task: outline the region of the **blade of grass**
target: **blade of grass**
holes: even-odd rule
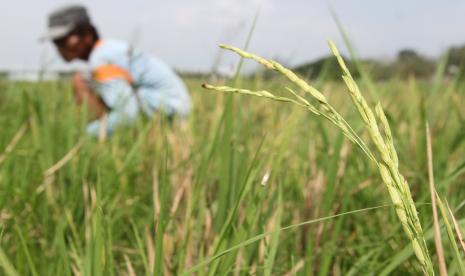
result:
[[[273,271],[274,264],[278,247],[279,245],[279,241],[280,231],[274,231],[271,235],[270,243],[268,246],[269,250],[268,250],[264,265],[265,267],[264,276],[271,276]],[[283,212],[282,207],[283,203],[282,196],[282,187],[278,185],[278,195],[277,212],[275,218],[274,224],[278,230],[281,226],[282,212]]]
[[[438,194],[436,192],[437,201],[445,226],[450,245],[452,246],[452,254],[453,252],[455,262],[457,263],[458,269],[461,275],[465,275],[465,264],[463,259],[458,248],[457,242],[453,232],[452,227],[449,220],[448,215],[446,208]]]
[[[454,215],[454,214],[450,208],[448,203],[446,203],[447,208],[451,217],[454,227],[455,228],[457,237],[464,253],[465,253],[465,241],[463,238],[460,227]]]
[[[349,51],[350,57],[354,63],[358,72],[359,72],[363,82],[364,82],[368,89],[367,89],[375,102],[379,102],[379,97],[373,81],[370,76],[363,67],[351,42],[348,35],[334,9],[330,4],[329,9],[332,17],[335,22],[337,27],[343,38],[344,43],[346,47]]]
[[[272,231],[258,235],[247,240],[241,243],[231,247],[216,254],[204,260],[185,271],[182,275],[189,275],[193,273],[206,266],[212,262],[223,256],[239,249],[254,243],[268,236],[273,234],[275,231]],[[386,204],[373,207],[350,211],[338,214],[315,219],[300,223],[291,225],[281,228],[277,231],[285,231],[290,230],[301,227],[307,225],[329,220],[332,219],[348,215],[361,213],[383,208],[392,207],[392,204]]]
[[[7,146],[4,151],[0,156],[0,164],[2,164],[5,160],[8,155],[13,151],[17,144],[21,139],[24,135],[28,127],[28,123],[26,120],[20,127],[10,142]]]
[[[221,231],[216,240],[214,244],[214,255],[218,253],[221,248],[223,242],[226,237],[227,232],[229,231],[232,226],[233,221],[239,208],[240,203],[242,202],[253,181],[254,175],[257,173],[256,168],[258,164],[259,160],[259,154],[263,145],[265,138],[264,137],[261,142],[257,149],[250,166],[238,197],[225,222],[222,227]],[[219,263],[215,263],[213,267],[209,272],[209,275],[215,275],[216,270]]]
[[[365,265],[369,260],[372,256],[377,254],[379,250],[377,249],[373,249],[375,250],[372,250],[367,253],[359,258],[359,259],[351,268],[347,273],[346,276],[352,276],[361,275],[368,272],[364,269]]]
[[[132,230],[133,228],[134,235],[136,242],[137,250],[139,254],[139,256],[141,260],[145,271],[145,275],[156,275],[151,273],[151,268],[150,268],[148,259],[144,249],[144,246],[139,232],[136,225],[135,225],[134,221],[131,220]],[[130,259],[126,260],[129,261],[129,260]]]
[[[258,8],[253,20],[251,27],[248,34],[244,45],[244,49],[247,50],[249,47],[255,31],[259,16],[260,12],[260,8]],[[238,77],[239,79],[240,75],[243,65],[244,61],[244,57],[240,57],[240,60],[235,73],[234,76],[234,81],[235,85],[237,85]]]
[[[15,224],[15,228],[20,240],[21,245],[26,256],[26,258],[29,268],[31,275],[36,276],[38,275],[37,270],[33,261],[30,253],[27,246],[26,241],[19,226]]]
[[[6,275],[9,276],[19,276],[19,275],[3,250],[1,246],[0,248],[0,266],[4,268],[3,269]]]
[[[377,272],[376,275],[383,276],[392,275],[396,269],[397,268],[402,264],[408,260],[414,253],[412,246],[409,244],[402,249],[397,252],[387,264],[383,267],[381,271]],[[428,241],[434,238],[433,228],[429,228],[425,233],[425,239]],[[460,223],[464,223],[465,219],[459,221]]]
[[[438,258],[439,268],[440,275],[443,276],[448,275],[445,261],[444,252],[441,240],[441,236],[439,223],[437,211],[436,196],[436,192],[434,184],[433,161],[432,144],[430,131],[428,123],[426,123],[426,132],[427,148],[428,170],[429,183],[432,203],[433,219],[434,238],[435,242],[436,250]]]

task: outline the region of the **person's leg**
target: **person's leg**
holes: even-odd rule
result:
[[[88,83],[82,75],[81,73],[76,73],[72,79],[72,87],[75,99],[77,104],[80,105],[85,104],[88,108],[92,115],[99,118],[108,111],[107,108],[100,97],[92,90]]]

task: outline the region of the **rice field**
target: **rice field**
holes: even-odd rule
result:
[[[201,87],[208,79],[196,78],[185,79],[194,101],[194,111],[187,121],[168,122],[161,114],[151,118],[140,118],[136,127],[120,129],[112,136],[100,140],[86,136],[83,130],[88,119],[86,110],[74,106],[69,80],[51,82],[25,83],[0,80],[0,274],[15,275],[403,275],[435,274],[464,275],[464,247],[459,235],[464,228],[465,180],[465,82],[444,77],[440,67],[434,80],[395,79],[379,82],[371,81],[369,69],[357,82],[367,107],[376,113],[378,100],[386,117],[367,122],[350,96],[360,99],[352,90],[347,73],[341,70],[347,81],[306,80],[319,94],[306,93],[305,86],[299,86],[281,71],[269,77],[252,76],[214,82],[210,88],[240,94],[214,93]],[[381,167],[387,164],[393,179],[406,179],[400,204],[395,198]],[[393,164],[386,161],[369,123],[381,129],[382,145]],[[338,125],[324,111],[336,111],[345,121]],[[421,233],[409,234],[405,226],[415,222],[420,225]],[[284,97],[297,100],[301,105],[282,101]],[[399,206],[410,216],[404,222]],[[438,209],[437,222],[434,222],[433,206]],[[304,102],[316,106],[317,115]],[[432,155],[427,157],[429,137]],[[439,239],[443,247],[443,254],[438,248]],[[320,109],[323,102],[331,107]],[[341,132],[341,125],[351,127]]]

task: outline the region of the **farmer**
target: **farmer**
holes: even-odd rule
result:
[[[72,79],[72,87],[77,105],[86,104],[91,112],[95,115],[96,120],[89,123],[87,127],[87,132],[92,135],[97,136],[102,127],[109,135],[116,127],[130,125],[141,111],[148,116],[152,116],[156,112],[163,112],[170,118],[174,116],[184,117],[189,113],[191,106],[191,100],[184,84],[171,68],[157,58],[141,52],[124,42],[107,39],[101,39],[87,12],[86,7],[76,5],[62,8],[51,13],[48,22],[48,30],[42,39],[52,41],[65,61],[81,60],[88,63],[88,72],[76,73]],[[105,114],[109,114],[105,120]]]

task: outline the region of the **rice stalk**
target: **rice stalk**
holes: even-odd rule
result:
[[[291,90],[287,89],[295,98],[280,97],[268,91],[254,91],[224,86],[215,86],[204,83],[203,87],[212,91],[243,94],[267,98],[272,100],[292,103],[305,108],[315,114],[323,116],[339,128],[346,137],[360,148],[376,165],[387,188],[392,201],[396,207],[396,214],[402,225],[405,233],[411,242],[416,256],[424,273],[428,275],[434,275],[434,271],[416,208],[407,182],[399,171],[398,158],[389,124],[380,103],[376,107],[375,112],[371,109],[359,89],[333,42],[329,41],[329,46],[337,60],[343,72],[343,79],[349,91],[350,96],[368,131],[371,140],[377,151],[376,157],[361,138],[338,112],[329,103],[326,97],[319,91],[300,78],[294,73],[277,62],[272,60],[268,60],[234,47],[225,45],[219,47],[232,51],[244,58],[254,60],[266,68],[279,72],[312,98],[312,103]]]
[[[441,237],[441,233],[437,209],[436,192],[434,178],[433,159],[431,136],[428,122],[426,125],[427,155],[428,165],[428,172],[430,191],[432,204],[433,222],[434,237],[436,249],[438,260],[439,272],[441,276],[445,276],[448,275],[447,268],[445,260],[444,251],[442,244]]]
[[[1,154],[0,155],[0,164],[1,164],[5,161],[6,157],[10,154],[24,135],[25,134],[28,127],[28,122],[26,121],[21,125],[19,129],[14,136],[11,141],[7,146],[3,153]]]

